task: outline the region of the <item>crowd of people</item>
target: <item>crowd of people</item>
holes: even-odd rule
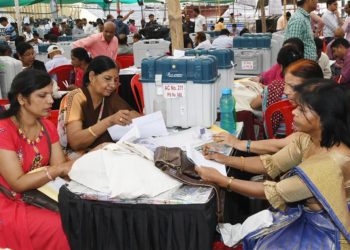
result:
[[[246,157],[228,156],[214,152],[208,145],[203,152],[206,158],[245,172],[267,176],[265,182],[254,182],[223,175],[214,169],[203,166],[196,166],[196,170],[202,179],[242,195],[268,200],[274,223],[270,227],[253,231],[242,240],[244,249],[307,249],[319,248],[321,242],[324,249],[347,249],[350,244],[350,216],[348,207],[350,175],[350,45],[348,39],[349,17],[344,22],[337,11],[337,0],[327,0],[327,10],[320,19],[311,13],[316,9],[317,0],[298,0],[296,13],[283,15],[278,23],[278,30],[284,30],[285,41],[278,53],[276,65],[252,79],[264,87],[263,92],[251,101],[251,107],[264,113],[273,104],[286,99],[293,105],[293,119],[294,133],[286,136],[285,121],[279,112],[272,117],[272,125],[275,137],[262,140],[242,140],[228,133],[221,133],[213,136],[214,141],[257,156]],[[21,62],[24,69],[13,80],[8,96],[9,106],[0,113],[0,246],[15,249],[69,249],[69,244],[62,228],[59,213],[39,208],[25,203],[21,200],[22,192],[37,188],[59,176],[66,178],[75,160],[82,155],[113,141],[106,129],[116,124],[123,126],[129,125],[133,118],[143,115],[133,109],[118,94],[120,68],[115,59],[122,54],[133,54],[127,39],[131,32],[135,43],[144,38],[139,31],[158,25],[154,15],[149,15],[149,23],[144,20],[140,30],[136,26],[131,11],[124,16],[118,15],[116,19],[111,15],[90,24],[84,19],[76,19],[74,28],[64,23],[53,23],[46,37],[39,37],[30,25],[24,25],[23,36],[18,36],[5,17],[0,17],[0,36],[6,40],[0,43],[0,57],[5,56]],[[186,48],[206,49],[217,48],[232,48],[234,33],[225,28],[224,19],[219,18],[213,29],[221,34],[211,42],[207,37],[207,19],[195,8],[192,15],[187,14],[183,16],[184,43]],[[55,81],[47,72],[66,64],[74,66],[74,78],[68,92],[60,101],[58,123],[57,128],[46,117],[50,114],[54,101],[53,96]],[[80,38],[72,43],[71,58],[65,58],[57,37],[73,35]],[[36,59],[34,46],[41,42],[51,43],[46,52],[50,60],[44,63]],[[6,41],[16,41],[16,55]],[[323,32],[323,38],[318,37],[320,28]],[[337,59],[331,67],[329,59]],[[343,8],[349,14],[349,4]],[[194,41],[188,36],[196,33]],[[250,30],[242,29],[241,35]]]

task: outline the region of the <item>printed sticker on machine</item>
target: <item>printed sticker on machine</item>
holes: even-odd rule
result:
[[[185,97],[186,87],[186,85],[184,84],[163,84],[163,92],[164,98],[178,98]]]
[[[254,68],[254,61],[244,61],[240,62],[242,63],[242,70],[253,70]]]

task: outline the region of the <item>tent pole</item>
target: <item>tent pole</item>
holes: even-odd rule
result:
[[[264,4],[265,2],[264,0],[260,0],[261,16],[262,29],[262,33],[266,33],[266,23],[265,8]]]
[[[168,17],[170,30],[171,34],[172,49],[173,53],[175,49],[183,49],[184,47],[182,23],[182,18],[180,4],[180,0],[167,0],[168,8]]]
[[[283,8],[284,22],[286,25],[287,21],[286,14],[286,10],[287,0],[284,0],[283,3]]]
[[[20,14],[19,0],[14,0],[15,8],[15,14],[17,22],[18,30],[19,35],[22,35],[22,22]]]

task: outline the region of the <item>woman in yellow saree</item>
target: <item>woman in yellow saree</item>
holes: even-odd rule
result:
[[[320,79],[312,79],[297,87],[298,99],[298,105],[293,112],[295,130],[300,132],[289,145],[273,155],[264,155],[256,157],[238,157],[226,156],[216,153],[209,154],[205,157],[244,171],[268,175],[272,180],[261,183],[246,181],[224,176],[212,168],[197,167],[198,172],[202,179],[213,182],[228,189],[248,196],[267,199],[273,208],[271,209],[273,220],[272,226],[252,232],[244,238],[243,243],[245,249],[350,249],[350,216],[347,201],[349,197],[346,192],[347,184],[350,180],[350,99],[349,90],[345,89],[331,81]]]

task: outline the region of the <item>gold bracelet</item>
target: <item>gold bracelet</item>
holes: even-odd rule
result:
[[[243,172],[245,168],[245,157],[241,156],[240,158],[241,160],[241,166],[240,170]]]
[[[229,181],[226,187],[227,191],[231,192],[232,191],[230,187],[230,185],[232,182],[234,178],[232,175],[230,178],[229,176]]]
[[[98,137],[97,134],[94,133],[91,127],[91,125],[88,129],[89,133],[94,137],[97,138]]]

